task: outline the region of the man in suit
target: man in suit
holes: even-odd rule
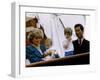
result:
[[[76,24],[74,27],[76,35],[78,39],[74,41],[73,40],[74,50],[74,54],[77,54],[89,52],[89,41],[85,39],[83,35],[84,31],[84,28],[82,24]]]

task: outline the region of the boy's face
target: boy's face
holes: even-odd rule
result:
[[[72,36],[68,33],[66,33],[65,36],[66,38],[70,38]]]
[[[45,43],[46,48],[50,48],[52,45],[50,41],[46,40]]]

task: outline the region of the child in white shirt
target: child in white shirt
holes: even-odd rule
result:
[[[74,48],[73,45],[71,35],[72,37],[72,29],[68,27],[64,29],[64,33],[66,40],[63,41],[64,54],[66,56],[73,55]]]

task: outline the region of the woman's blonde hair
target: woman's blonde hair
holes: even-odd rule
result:
[[[36,38],[40,38],[43,39],[44,38],[43,31],[41,29],[35,28],[29,33],[28,37],[29,35],[28,39],[29,37],[30,42],[32,42],[32,39]]]

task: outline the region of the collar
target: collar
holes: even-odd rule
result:
[[[81,39],[78,39],[78,43],[80,44],[80,40],[81,40],[81,45],[82,43],[84,39],[85,38],[81,38]]]
[[[36,46],[33,44],[31,45],[38,49],[40,49],[40,46]]]

